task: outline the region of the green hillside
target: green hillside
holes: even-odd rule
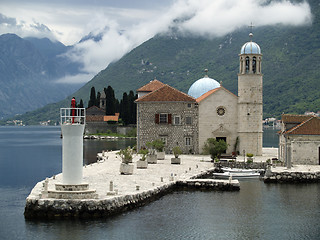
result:
[[[241,46],[249,40],[247,28],[239,30],[221,38],[209,39],[194,37],[181,37],[175,33],[154,37],[131,51],[118,61],[109,65],[78,91],[74,95],[78,99],[82,98],[86,103],[89,97],[90,89],[93,85],[96,90],[101,90],[110,84],[115,91],[117,98],[121,98],[123,91],[135,90],[155,78],[182,91],[187,92],[192,83],[203,76],[205,68],[209,69],[208,75],[218,81],[222,81],[223,86],[237,94],[237,76],[239,65],[239,54]],[[310,1],[314,17],[312,25],[299,27],[278,26],[266,27],[258,27],[254,29],[254,41],[260,45],[263,56],[262,68],[264,85],[263,93],[264,103],[264,117],[279,116],[282,112],[289,113],[303,113],[307,111],[320,111],[320,44],[319,5],[316,0]],[[46,111],[46,116],[56,116],[47,108],[38,111],[38,115]],[[30,113],[30,117],[37,117],[36,113]],[[59,106],[69,103],[65,102],[59,102]]]

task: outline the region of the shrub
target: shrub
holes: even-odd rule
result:
[[[118,154],[122,159],[122,163],[123,163],[127,164],[131,162],[132,160],[133,151],[130,146],[125,149],[121,149],[119,152],[115,153]]]
[[[228,145],[224,140],[220,140],[218,141],[214,138],[208,138],[203,148],[203,152],[206,154],[210,154],[211,158],[211,159],[220,158],[221,154],[227,150]]]
[[[144,149],[140,149],[138,153],[141,154],[142,154],[142,156],[141,160],[144,161],[146,160],[146,156],[148,153],[149,152],[148,149],[142,148]]]
[[[179,146],[175,146],[172,150],[175,157],[176,158],[178,158],[181,153],[182,155],[182,151],[180,147]]]

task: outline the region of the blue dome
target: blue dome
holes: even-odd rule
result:
[[[257,43],[253,42],[248,42],[246,43],[242,46],[240,54],[261,54],[261,50],[259,45]]]
[[[215,80],[206,76],[205,77],[198,80],[192,84],[188,91],[188,95],[193,96],[191,97],[197,98],[204,94],[205,93],[213,89],[220,87],[220,84]]]

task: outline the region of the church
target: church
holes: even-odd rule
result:
[[[156,139],[162,139],[165,144],[167,153],[171,152],[173,147],[180,146],[184,153],[188,153],[201,154],[204,144],[208,138],[222,139],[229,145],[226,154],[233,154],[237,153],[241,154],[251,153],[257,156],[262,155],[262,140],[263,134],[262,127],[263,105],[262,95],[263,81],[263,76],[261,70],[262,55],[261,50],[258,44],[252,41],[252,33],[250,33],[251,40],[242,46],[239,55],[238,96],[232,93],[206,74],[204,77],[196,81],[191,85],[187,94],[176,89],[155,79],[137,90],[138,98],[136,101],[137,107],[137,148],[146,147],[146,143]]]

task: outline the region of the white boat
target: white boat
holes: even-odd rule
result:
[[[259,171],[255,169],[248,169],[234,168],[224,167],[220,169],[224,172],[239,173],[255,173]]]
[[[222,173],[213,173],[213,175],[215,178],[228,179],[231,177],[233,178],[231,179],[239,179],[254,178],[258,178],[260,177],[260,173],[254,172],[226,172]]]

